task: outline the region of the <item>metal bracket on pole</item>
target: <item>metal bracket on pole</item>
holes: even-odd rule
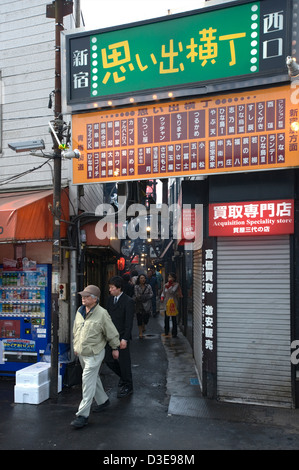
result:
[[[63,17],[73,13],[73,1],[69,0],[66,0],[62,2],[62,13]],[[48,4],[46,7],[46,17],[49,18],[55,19],[56,18],[55,11],[55,1],[53,1],[52,4]]]
[[[51,123],[52,122],[48,122],[50,129],[54,137],[55,138],[58,145],[58,149],[59,148],[61,147],[61,143]]]

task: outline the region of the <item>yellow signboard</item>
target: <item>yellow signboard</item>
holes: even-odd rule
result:
[[[72,116],[73,148],[79,148],[81,157],[73,162],[73,183],[78,184],[186,176],[206,175],[228,172],[253,171],[293,167],[298,166],[299,158],[297,151],[298,145],[298,136],[292,125],[298,118],[298,107],[295,91],[289,85],[273,88],[213,96],[206,95],[199,98],[188,98],[180,101],[158,102],[153,104],[85,113]]]

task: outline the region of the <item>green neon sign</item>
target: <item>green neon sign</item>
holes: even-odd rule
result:
[[[67,37],[68,103],[92,102],[106,98],[139,95],[164,90],[181,90],[185,88],[196,88],[212,84],[233,81],[234,77],[250,79],[263,75],[278,75],[286,72],[285,57],[289,55],[290,41],[289,20],[292,12],[290,0],[261,0],[253,2],[244,0],[216,7],[209,7],[180,15],[171,16],[136,24],[126,25],[111,29],[80,33]]]
[[[91,63],[91,93],[93,97],[160,87],[173,86],[220,78],[254,73],[258,72],[259,62],[259,3],[252,3],[233,8],[204,13],[161,23],[156,23],[105,34],[95,34],[90,37]]]

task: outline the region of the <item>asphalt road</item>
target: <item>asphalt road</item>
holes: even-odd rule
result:
[[[279,420],[271,409],[261,411],[259,407],[238,407],[205,400],[201,396],[199,386],[185,383],[192,374],[192,357],[183,351],[186,340],[180,332],[177,339],[166,340],[161,337],[162,329],[161,318],[152,318],[146,332],[145,338],[140,341],[135,325],[131,348],[134,382],[134,394],[121,400],[116,397],[118,379],[104,364],[100,372],[104,385],[112,404],[99,414],[91,414],[88,425],[82,429],[76,430],[70,426],[81,398],[81,387],[63,388],[56,403],[48,400],[38,405],[22,404],[14,403],[14,379],[0,378],[0,450],[87,450],[102,451],[97,454],[98,463],[114,465],[121,464],[132,467],[138,464],[144,465],[173,464],[180,454],[182,464],[198,464],[201,458],[200,451],[205,450],[299,450],[299,423],[297,410],[280,410]],[[135,458],[139,460],[116,460],[127,457]],[[156,461],[156,455],[163,456],[160,462]],[[182,402],[189,404],[186,409],[181,407]],[[199,407],[192,411],[192,403]],[[12,454],[18,458],[24,454]],[[173,460],[163,461],[165,457]]]

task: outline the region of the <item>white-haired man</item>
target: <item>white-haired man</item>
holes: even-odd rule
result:
[[[79,292],[82,298],[82,306],[77,310],[73,328],[74,341],[73,339],[74,352],[78,356],[83,369],[82,380],[82,398],[75,418],[70,424],[76,428],[81,428],[87,424],[93,399],[95,399],[97,405],[95,411],[100,411],[106,407],[109,403],[109,399],[103,387],[99,374],[99,370],[105,355],[105,347],[107,343],[111,346],[114,359],[118,359],[119,355],[118,347],[120,346],[119,334],[111,319],[107,311],[99,305],[100,290],[97,286],[89,285],[81,292]]]

